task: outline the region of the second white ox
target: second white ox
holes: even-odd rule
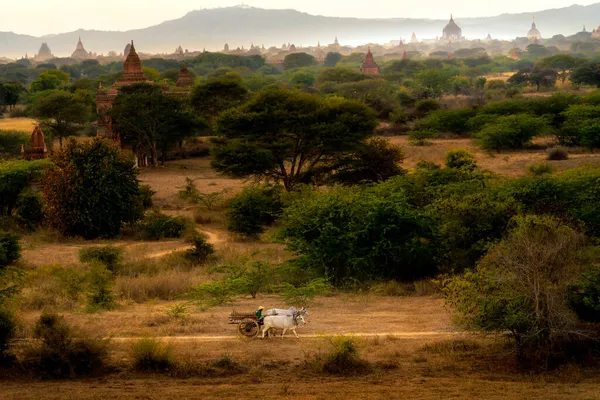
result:
[[[300,325],[306,323],[302,315],[297,314],[293,315],[280,315],[266,316],[264,319],[264,324],[262,334],[263,339],[270,329],[282,329],[282,333],[281,337],[283,338],[285,334],[290,329],[294,334],[296,338],[300,338],[299,337],[295,329]]]

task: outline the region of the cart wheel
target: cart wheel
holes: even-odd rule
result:
[[[252,338],[257,336],[259,332],[259,325],[257,321],[249,318],[246,318],[239,323],[238,328],[238,332],[245,337]]]

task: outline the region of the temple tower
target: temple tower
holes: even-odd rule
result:
[[[378,64],[375,61],[372,53],[370,48],[369,46],[368,51],[365,60],[362,65],[360,71],[365,74],[368,75],[375,76],[379,75],[380,71]]]
[[[33,160],[47,158],[48,156],[48,150],[45,141],[44,135],[42,129],[37,123],[31,135],[29,146],[26,150],[22,145],[21,150],[22,157],[27,160]]]

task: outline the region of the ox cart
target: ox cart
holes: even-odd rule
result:
[[[238,333],[248,338],[252,338],[256,337],[259,333],[260,329],[259,323],[254,313],[241,313],[234,311],[229,315],[229,324],[238,324]]]

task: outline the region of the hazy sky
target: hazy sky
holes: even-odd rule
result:
[[[9,0],[3,3],[0,15],[0,31],[11,31],[24,34],[39,35],[72,31],[77,29],[124,30],[147,27],[171,19],[178,18],[195,9],[232,6],[241,4],[240,0],[177,0],[171,1],[141,0]],[[459,2],[444,0],[413,1],[385,0],[370,0],[363,2],[352,0],[245,0],[244,3],[251,6],[265,8],[291,8],[310,13],[331,16],[374,18],[400,17],[447,18],[451,12],[456,18],[476,16],[489,16],[505,13],[530,12],[544,9],[570,6],[574,0],[530,0],[526,2],[517,0],[492,1],[488,0],[463,0]],[[577,4],[586,5],[594,3],[600,0],[578,0]]]

